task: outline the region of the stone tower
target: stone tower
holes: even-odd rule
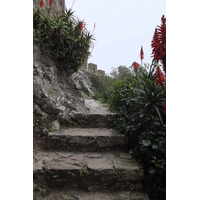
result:
[[[64,11],[65,11],[65,0],[62,0],[62,7],[61,4],[61,0],[53,0],[52,6],[51,8],[51,12]],[[33,0],[33,7],[36,8],[38,7],[39,9],[40,5],[41,0]],[[43,10],[44,9],[49,8],[49,0],[43,0],[44,4]]]
[[[96,74],[97,72],[97,65],[92,63],[89,63],[88,66],[88,71],[93,74]]]

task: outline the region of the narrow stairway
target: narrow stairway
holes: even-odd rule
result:
[[[47,200],[148,200],[147,195],[143,192],[143,188],[141,183],[143,176],[143,170],[142,168],[131,155],[125,152],[127,142],[124,135],[115,132],[107,128],[113,114],[107,111],[107,108],[92,100],[86,100],[85,105],[88,109],[88,113],[82,113],[74,112],[70,115],[77,124],[75,127],[71,128],[63,129],[59,131],[49,132],[45,140],[45,149],[34,149],[34,170],[33,174],[34,182],[34,200],[38,200],[42,199]]]

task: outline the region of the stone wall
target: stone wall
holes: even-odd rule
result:
[[[62,7],[60,4],[61,0],[53,0],[53,3],[51,8],[51,12],[64,11],[65,11],[65,0],[62,0]],[[42,0],[33,0],[33,7],[35,8],[39,8],[40,6],[40,1]],[[49,0],[43,0],[44,4],[43,10],[44,9],[49,8]]]
[[[97,65],[92,63],[89,63],[88,66],[88,71],[91,73],[96,75],[97,73]]]
[[[100,76],[104,76],[105,75],[105,71],[101,70],[97,70],[97,75]]]
[[[88,72],[95,75],[100,76],[101,76],[105,75],[105,71],[99,69],[98,71],[97,65],[93,63],[89,63],[88,65],[87,72]],[[84,66],[82,66],[82,69],[86,67]]]

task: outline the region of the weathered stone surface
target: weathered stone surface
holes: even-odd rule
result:
[[[53,121],[51,129],[53,131],[58,131],[60,129],[60,125],[58,121],[59,120],[54,120],[56,121]]]
[[[49,115],[43,111],[41,109],[37,104],[34,104],[33,109],[33,117],[34,115],[33,120],[34,134],[42,135],[43,131],[48,125],[48,123],[50,120]]]
[[[91,192],[87,193],[79,190],[75,191],[69,190],[71,191],[63,191],[55,190],[44,196],[39,195],[41,194],[35,193],[34,194],[34,200],[39,200],[40,198],[44,200],[149,200],[148,196],[147,195],[143,193],[126,191],[114,192],[110,192],[106,191],[102,192]]]
[[[88,95],[89,95],[93,96],[94,94],[94,92],[92,90],[92,84],[89,80],[88,82],[88,77],[84,71],[80,71],[77,73],[72,74],[71,79],[74,84],[76,88],[77,89]]]
[[[88,112],[88,109],[84,106],[83,101],[84,98],[90,98],[89,95],[92,95],[91,83],[89,79],[84,72],[80,71],[76,73],[74,73],[71,77],[67,77],[66,73],[61,69],[61,67],[56,65],[49,56],[40,53],[40,49],[36,46],[34,46],[33,65],[33,95],[34,117],[34,133],[41,134],[44,128],[45,128],[49,131],[56,127],[52,124],[56,119],[61,126],[69,126],[75,122],[70,118],[70,112],[74,110],[78,112]],[[76,85],[79,84],[78,90]]]
[[[84,103],[85,107],[89,109],[91,113],[92,112],[98,113],[101,114],[99,113],[104,114],[111,114],[111,112],[109,112],[106,106],[97,101],[93,99],[85,99]]]
[[[65,129],[58,131],[49,132],[47,137],[47,141],[46,145],[49,150],[63,150],[80,151],[84,152],[89,151],[107,151],[113,149],[123,149],[127,146],[127,141],[124,135],[117,133],[113,133],[113,130],[108,129],[104,128],[67,128],[69,129]]]
[[[108,112],[108,107],[107,107],[104,105],[93,99],[83,99],[83,104],[86,109],[87,107],[87,111],[72,111],[70,114],[71,120],[72,118],[75,123],[75,126],[78,127],[82,127],[99,128],[103,128],[108,127],[112,124],[113,118],[116,114],[109,111]]]
[[[41,183],[41,180],[44,180],[43,184],[44,184],[51,188],[57,188],[61,187],[70,188],[81,188],[87,190],[98,190],[106,189],[113,190],[130,189],[138,191],[142,189],[141,182],[143,175],[143,171],[140,165],[132,158],[120,158],[121,152],[105,153],[95,153],[61,152],[56,152],[34,151],[34,183]]]
[[[86,112],[78,112],[74,111],[70,113],[70,117],[73,119],[76,124],[74,125],[77,127],[82,127],[99,128],[103,128],[110,127],[108,126],[112,123],[113,115],[115,114],[108,113],[104,113]]]

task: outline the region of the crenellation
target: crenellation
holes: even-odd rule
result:
[[[100,76],[104,76],[105,75],[105,71],[103,70],[97,70],[97,75]]]
[[[97,65],[92,63],[89,63],[88,66],[88,71],[93,74],[96,75],[97,75]]]
[[[86,60],[81,67],[81,69],[94,75],[101,76],[105,75],[105,71],[100,69],[98,69],[97,64],[91,63],[87,63],[87,60]]]

